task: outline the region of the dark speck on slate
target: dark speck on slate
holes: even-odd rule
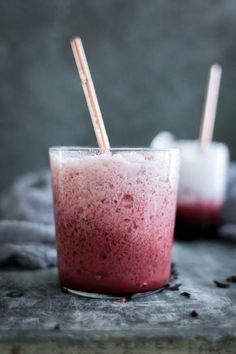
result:
[[[230,285],[227,283],[215,280],[214,281],[215,285],[220,288],[228,288]]]
[[[231,275],[233,276],[229,276],[226,280],[228,282],[232,283],[236,283],[236,275]]]
[[[181,293],[180,294],[180,295],[186,297],[186,298],[190,298],[191,296],[191,294],[187,292],[183,292]]]
[[[16,290],[15,290],[8,292],[6,295],[7,297],[16,298],[22,297],[24,295],[22,291]]]
[[[198,317],[198,312],[196,310],[192,310],[190,314],[192,318],[193,317]]]
[[[61,328],[59,324],[57,324],[54,326],[54,330],[60,330]]]

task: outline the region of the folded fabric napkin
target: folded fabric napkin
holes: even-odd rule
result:
[[[0,266],[7,265],[16,265],[25,269],[45,268],[56,264],[55,236],[50,175],[50,171],[42,171],[37,173],[29,173],[16,179],[9,191],[4,194],[0,199]],[[219,230],[220,238],[236,241],[236,163],[231,163],[229,170],[228,191],[225,206],[223,212],[223,223]]]
[[[10,190],[3,195],[0,199],[0,266],[7,265],[16,265],[26,269],[45,268],[56,264],[55,236],[50,177],[49,170],[36,173],[29,173],[16,179]]]

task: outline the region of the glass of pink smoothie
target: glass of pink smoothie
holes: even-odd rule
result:
[[[176,233],[176,237],[184,239],[189,239],[203,237],[213,237],[217,236],[217,231],[221,221],[222,212],[226,193],[228,164],[229,162],[229,151],[226,145],[222,143],[214,142],[209,143],[203,150],[199,149],[199,141],[184,140],[178,142],[177,145],[180,151],[181,159],[180,179],[177,204]]]
[[[50,160],[52,176],[59,273],[61,285],[67,289],[108,294],[118,294],[143,292],[156,289],[163,286],[170,278],[171,253],[175,220],[178,179],[179,171],[179,155],[177,149],[146,149],[142,148],[130,149],[126,148],[116,149],[103,153],[97,148],[63,147],[52,147],[50,151]]]

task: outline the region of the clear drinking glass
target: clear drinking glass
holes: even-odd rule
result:
[[[156,289],[163,286],[170,278],[171,255],[175,218],[178,180],[179,172],[179,154],[177,149],[125,148],[115,148],[103,153],[97,148],[65,147],[51,147],[50,154],[56,229],[59,275],[62,286],[68,289],[107,294],[124,294],[142,292]]]

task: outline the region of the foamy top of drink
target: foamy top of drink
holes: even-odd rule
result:
[[[165,147],[166,145],[179,148],[181,161],[179,190],[178,199],[179,203],[190,203],[202,200],[217,200],[222,202],[225,196],[226,181],[227,175],[227,169],[229,157],[228,147],[223,143],[213,142],[209,143],[203,150],[200,149],[198,141],[194,140],[175,140],[172,134],[168,132],[163,132],[154,138],[151,144],[152,147]]]
[[[63,150],[51,149],[50,154],[52,163],[57,165],[61,169],[73,168],[83,170],[90,170],[92,174],[97,170],[103,170],[104,173],[115,174],[121,171],[124,177],[128,177],[143,176],[144,179],[155,176],[159,177],[162,180],[170,183],[176,185],[177,181],[176,181],[178,174],[176,171],[179,167],[179,157],[178,150],[174,149],[168,150],[137,150],[130,151],[126,150],[120,150],[104,153],[101,154],[99,151],[92,151],[92,156],[90,150],[71,150],[67,149]]]
[[[222,202],[225,196],[226,181],[227,175],[227,168],[229,156],[227,147],[221,143],[211,142],[202,152],[199,148],[198,141],[179,141],[178,145],[181,153],[181,169],[179,189],[179,201],[186,201],[186,199],[190,199],[217,200]]]

